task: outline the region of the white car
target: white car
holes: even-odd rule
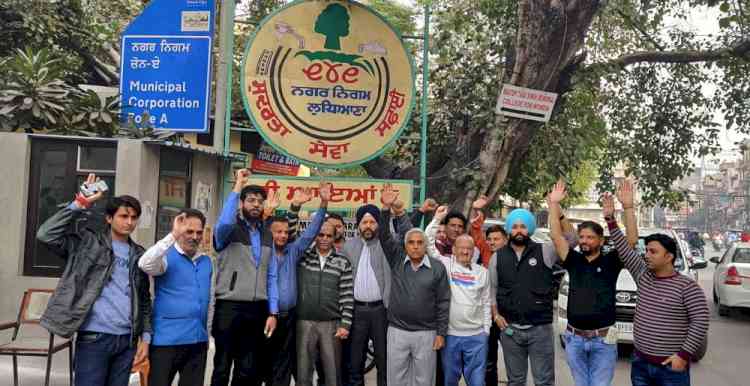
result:
[[[713,302],[718,305],[718,313],[722,316],[728,316],[732,308],[737,307],[742,307],[746,308],[750,307],[750,243],[735,243],[732,247],[728,249],[720,259],[716,257],[712,257],[710,261],[716,264],[713,280]]]
[[[637,286],[633,278],[627,269],[623,269],[618,278],[616,286],[616,326],[619,330],[618,343],[633,344],[633,324],[636,304],[638,299]],[[696,264],[691,267],[685,259],[690,253],[686,243],[678,243],[679,248],[675,263],[676,271],[697,281],[697,274],[695,269],[705,268],[705,261]],[[558,301],[558,331],[564,332],[568,323],[567,316],[567,304],[569,289],[569,278],[566,272],[560,287]],[[665,234],[677,240],[677,235],[673,230],[653,228],[639,229],[639,241],[637,248],[641,255],[645,254],[645,237],[652,234],[659,233]],[[604,253],[613,247],[608,241],[603,248]],[[564,347],[564,341],[561,334],[560,341]],[[747,286],[750,288],[750,281]]]

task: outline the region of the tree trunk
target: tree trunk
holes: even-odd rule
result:
[[[519,26],[513,52],[512,71],[506,71],[506,83],[523,87],[559,93],[565,93],[570,77],[560,77],[564,70],[580,62],[581,57],[576,55],[583,45],[586,34],[599,7],[599,1],[589,0],[563,2],[559,0],[546,1],[536,0],[519,1]],[[500,194],[510,172],[514,168],[524,159],[528,151],[529,145],[541,123],[533,121],[496,116],[495,127],[488,132],[480,153],[480,176],[473,187],[459,203],[466,212],[475,198],[482,194],[493,200]],[[499,84],[498,91],[503,87]]]

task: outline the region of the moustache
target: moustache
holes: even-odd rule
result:
[[[518,246],[524,246],[529,244],[530,239],[528,236],[522,235],[516,235],[511,239],[511,243]]]

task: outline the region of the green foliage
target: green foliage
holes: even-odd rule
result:
[[[505,192],[513,197],[537,206],[543,202],[551,186],[560,178],[565,179],[569,186],[569,198],[565,201],[566,206],[584,202],[585,196],[597,178],[598,168],[607,139],[607,127],[603,114],[599,113],[599,109],[591,107],[601,105],[599,96],[582,87],[569,92],[562,103],[565,108],[548,124],[541,127],[532,142],[528,155],[519,168],[511,172],[510,183],[506,185]]]
[[[119,114],[120,110],[120,100],[119,96],[109,97],[102,99],[94,92],[90,90],[84,91],[75,90],[74,97],[72,115],[69,119],[68,125],[78,131],[88,133],[93,136],[106,137],[111,137],[115,136],[120,128]]]
[[[117,56],[120,32],[140,11],[145,3],[139,0],[59,0],[55,1],[35,0],[0,0],[0,51],[0,57],[12,56],[15,50],[29,48],[33,50],[46,49],[53,55],[62,61],[65,72],[62,80],[72,84],[83,83],[105,85],[116,85],[117,81],[116,75],[119,64]]]
[[[29,50],[17,50],[16,55],[3,61],[0,70],[4,75],[4,79],[0,93],[0,123],[2,130],[28,130],[36,128],[49,128],[59,123],[66,106],[70,101],[70,88],[61,78],[63,71],[60,60],[52,57],[49,51],[45,49],[35,52]]]
[[[413,36],[416,32],[416,26],[414,20],[416,13],[412,8],[398,3],[391,0],[371,0],[368,5],[373,9],[385,17],[388,22],[399,32],[403,35],[408,35]]]
[[[726,128],[750,134],[750,59],[727,55],[720,60],[685,64],[659,64],[652,60],[623,69],[615,66],[590,66],[638,52],[683,51],[707,51],[730,46],[750,35],[750,4],[746,1],[669,0],[657,1],[623,0],[609,2],[599,11],[587,33],[585,43],[585,59],[579,66],[564,69],[558,89],[561,94],[552,122],[535,129],[529,151],[523,157],[517,156],[502,191],[529,203],[538,203],[555,180],[561,177],[573,183],[571,202],[587,191],[594,179],[599,176],[599,189],[611,189],[613,171],[623,165],[628,173],[639,178],[646,204],[673,205],[681,201],[682,193],[672,189],[673,182],[691,172],[695,158],[718,151],[721,115],[726,119]],[[501,85],[509,79],[514,61],[516,35],[522,26],[516,26],[518,2],[509,0],[444,0],[432,2],[434,13],[431,44],[429,171],[438,170],[452,158],[460,159],[459,165],[469,164],[480,154],[482,142],[503,133],[492,112]],[[701,36],[687,23],[696,13],[696,7],[714,7],[722,19],[720,35]],[[414,164],[419,142],[406,143],[399,154],[412,155],[409,161]],[[460,166],[451,172],[468,175],[474,182],[488,177]],[[414,122],[411,134],[416,132],[419,122]],[[471,146],[472,139],[481,142]]]

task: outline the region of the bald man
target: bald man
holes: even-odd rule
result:
[[[468,386],[483,386],[485,382],[485,373],[488,345],[488,338],[491,325],[491,294],[488,270],[479,264],[473,263],[474,241],[471,236],[464,234],[457,237],[452,246],[452,255],[448,257],[441,254],[433,244],[428,243],[427,249],[430,256],[441,261],[446,268],[451,291],[451,299],[448,331],[445,347],[441,353],[445,386],[457,386],[462,375]],[[436,224],[440,223],[448,214],[448,207],[442,206],[437,209],[435,218],[426,231],[429,239],[434,238],[436,231]]]

